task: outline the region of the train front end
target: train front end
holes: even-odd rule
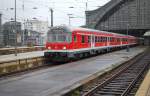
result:
[[[64,26],[60,26],[58,27],[54,27],[50,29],[47,35],[47,39],[46,48],[47,49],[44,54],[45,57],[50,59],[52,61],[59,62],[64,61],[68,61],[69,58],[68,58],[70,54],[68,54],[68,52],[71,48],[72,50],[72,33],[70,29]]]

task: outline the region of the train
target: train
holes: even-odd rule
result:
[[[111,32],[101,31],[93,29],[83,28],[79,27],[75,28],[66,26],[55,26],[50,29],[47,34],[47,41],[45,47],[46,47],[46,51],[44,52],[44,56],[52,61],[59,62],[82,58],[88,56],[101,53],[101,52],[105,52],[110,51],[114,49],[124,48],[127,46],[133,46],[137,45],[137,38],[133,36],[120,34],[115,33]]]

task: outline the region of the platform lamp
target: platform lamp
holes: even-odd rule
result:
[[[14,11],[15,15],[14,16],[15,26],[14,30],[15,28],[14,32],[15,30],[15,38],[16,36],[15,41],[15,56],[17,56],[17,30],[16,17],[16,13],[17,15],[16,8],[16,4],[17,6],[16,1],[16,0],[15,1],[15,6]]]
[[[67,14],[69,18],[69,26],[71,26],[71,18],[75,18],[72,16],[74,14]]]
[[[129,33],[129,24],[127,22],[127,30],[126,34],[128,37]],[[129,49],[129,45],[127,43],[127,46],[126,51],[129,52],[130,50]],[[127,42],[129,42],[128,38],[127,37]]]

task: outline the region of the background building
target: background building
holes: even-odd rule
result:
[[[29,43],[33,42],[32,45],[44,45],[45,44],[45,40],[47,32],[49,28],[48,27],[48,21],[42,21],[35,19],[33,20],[26,20],[24,24],[24,29],[27,31],[23,34],[25,35],[24,38],[25,36],[24,42],[25,44],[29,44]]]
[[[15,22],[13,21],[9,21],[11,22],[6,22],[3,26],[3,35],[4,39],[3,37],[4,41],[4,45],[7,46],[15,46],[16,34],[17,31],[17,45],[19,46],[23,45],[21,44],[22,42],[21,38],[22,40],[21,36],[22,37],[21,22],[16,22],[16,26],[15,27]]]
[[[24,34],[24,45],[32,46],[36,46],[43,45],[43,44],[44,40],[43,42],[44,38],[41,34],[41,33],[34,31],[25,29]]]
[[[46,34],[48,30],[48,21],[41,21],[36,19],[34,20],[26,20],[24,24],[24,29],[30,30],[38,32],[42,34]]]

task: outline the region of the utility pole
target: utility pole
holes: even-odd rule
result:
[[[129,52],[130,51],[129,48],[130,45],[128,45],[129,44],[129,40],[128,39],[129,39],[128,34],[129,36],[129,24],[127,22],[127,33],[126,34],[128,38],[127,38],[127,42],[128,42],[127,47],[126,51]]]
[[[53,10],[54,9],[50,8],[51,16],[51,27],[53,27]]]
[[[128,18],[127,19],[127,34],[126,32],[128,39],[127,37],[127,43],[128,41],[127,46],[127,47],[126,51],[129,52],[130,51],[129,48],[130,47],[129,42],[129,36],[128,38],[129,33],[129,24],[130,26],[129,19],[129,15],[130,17],[129,10],[129,5],[126,6],[128,6],[127,9]]]
[[[14,16],[15,24],[14,30],[15,32],[15,56],[17,56],[17,30],[16,17],[16,13],[17,15],[16,8],[16,0],[15,1],[15,12],[14,10],[15,14]]]
[[[86,1],[86,12],[88,9],[88,3]]]

